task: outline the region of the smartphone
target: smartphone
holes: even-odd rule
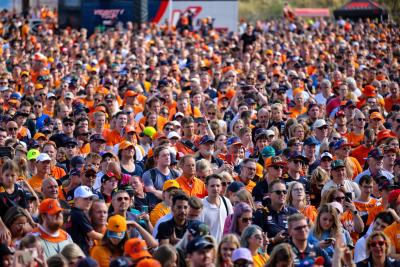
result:
[[[332,238],[327,238],[323,240],[326,242],[331,243],[336,239]]]
[[[148,213],[148,206],[147,205],[143,205],[141,209],[142,213]]]
[[[350,192],[346,192],[345,195],[345,201],[348,202],[352,202],[352,193]]]

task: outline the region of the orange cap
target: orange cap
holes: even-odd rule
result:
[[[46,135],[40,132],[38,132],[34,135],[33,139],[35,140],[39,140],[38,139],[43,137],[43,138],[47,139]]]
[[[150,253],[148,251],[146,243],[144,240],[137,238],[132,238],[127,241],[124,246],[124,253],[130,256],[132,259],[137,260],[146,257],[152,257]]]
[[[134,147],[133,143],[132,143],[128,141],[122,141],[119,146],[119,150],[124,150],[130,147]]]
[[[137,263],[136,267],[160,267],[162,266],[159,261],[155,260],[157,259],[150,258],[146,258],[148,259],[144,259],[140,261],[138,262],[140,263]]]
[[[44,200],[40,203],[39,209],[39,213],[42,214],[47,214],[52,215],[56,214],[61,211],[63,211],[58,201],[58,200],[49,198]]]
[[[382,113],[376,112],[372,112],[370,116],[370,119],[377,119],[377,118],[383,121],[385,121],[382,115],[380,114]]]

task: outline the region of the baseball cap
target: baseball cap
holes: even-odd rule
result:
[[[209,234],[210,233],[209,226],[201,221],[197,220],[194,220],[189,222],[187,230],[188,230],[190,234],[194,237],[204,236]]]
[[[78,141],[74,138],[68,138],[65,143],[65,145],[69,144],[73,144],[77,146],[78,145]]]
[[[332,160],[333,159],[333,155],[332,154],[328,152],[323,152],[325,153],[322,153],[320,157],[321,159],[325,157],[327,157],[331,159]]]
[[[113,215],[115,216],[111,216],[108,220],[107,229],[107,237],[112,238],[120,239],[124,238],[126,230],[127,230],[127,222],[125,218],[123,216],[119,215]]]
[[[381,149],[377,148],[372,149],[368,154],[368,157],[366,158],[373,158],[378,160],[383,158],[384,156]]]
[[[0,257],[7,256],[5,255],[10,255],[14,254],[15,250],[11,248],[5,244],[1,243],[0,244]]]
[[[74,156],[70,161],[71,166],[75,167],[74,168],[79,165],[84,165],[85,163],[85,159],[81,156]]]
[[[205,144],[211,142],[209,143],[213,143],[215,142],[214,138],[211,137],[207,135],[205,135],[200,139],[199,144],[200,145]]]
[[[240,190],[240,189],[245,187],[245,185],[241,182],[237,181],[233,181],[227,188],[227,191],[235,193]]]
[[[124,248],[124,253],[130,256],[132,259],[137,260],[146,257],[152,257],[150,253],[148,251],[146,243],[144,240],[137,238],[131,238],[125,243]]]
[[[104,174],[101,178],[101,183],[103,183],[110,180],[110,179],[114,178],[118,179],[116,175],[113,172],[109,171],[108,172]]]
[[[253,262],[253,258],[249,249],[245,248],[237,248],[239,249],[235,249],[232,254],[232,261],[234,262],[241,259],[246,260],[250,262]]]
[[[62,123],[64,124],[68,122],[70,122],[74,123],[74,122],[73,118],[69,117],[65,117],[62,119]]]
[[[98,265],[97,261],[90,257],[86,257],[81,259],[77,262],[76,267],[99,267],[99,263]]]
[[[209,241],[203,237],[196,237],[196,238],[190,241],[187,246],[187,253],[190,254],[197,251],[205,249],[210,249],[214,247],[214,245]]]
[[[289,162],[290,161],[295,160],[297,159],[300,160],[304,162],[308,162],[309,160],[305,157],[296,151],[295,151],[291,153],[290,153],[288,157]]]
[[[146,127],[145,127],[143,131],[143,134],[151,138],[152,139],[157,132],[155,128],[150,126]]]
[[[33,138],[34,140],[38,140],[40,138],[47,138],[45,134],[40,132],[39,132],[35,133],[35,134]]]
[[[163,186],[162,190],[165,191],[170,189],[173,188],[179,189],[180,187],[179,183],[175,180],[166,180],[163,185]]]
[[[334,201],[330,203],[331,206],[337,209],[338,213],[341,214],[343,213],[343,205],[342,207],[341,203]]]
[[[266,148],[265,146],[261,152],[262,157],[266,158],[275,156],[276,155],[275,150],[272,146],[266,146]]]
[[[182,112],[178,112],[172,117],[175,119],[179,117],[184,117],[184,114]]]
[[[64,94],[64,98],[69,99],[74,99],[74,94],[71,92],[67,92]]]
[[[177,138],[180,139],[181,138],[179,134],[177,133],[178,132],[172,131],[168,134],[167,139]]]
[[[128,141],[125,141],[121,142],[119,146],[119,150],[124,150],[130,147],[134,147],[133,143],[132,143]]]
[[[371,121],[372,120],[375,119],[379,119],[383,121],[384,121],[384,119],[381,113],[377,112],[372,112],[370,116]]]
[[[286,161],[285,163],[282,158],[279,156],[274,156],[272,157],[268,157],[265,161],[265,167],[268,168],[266,167],[277,166],[282,166],[286,165]]]
[[[100,134],[93,134],[90,138],[90,142],[94,142],[99,141],[105,143],[106,141],[102,135]]]
[[[338,110],[335,114],[335,118],[339,117],[340,116],[345,116],[345,112],[342,110]]]
[[[264,138],[264,139],[268,138],[267,130],[263,129],[260,129],[262,130],[256,132],[255,136],[254,140],[255,138],[255,141],[260,140],[258,139]]]
[[[39,206],[39,213],[42,214],[47,214],[52,215],[56,214],[61,211],[63,211],[58,201],[59,200],[48,198],[42,201]]]
[[[69,176],[80,176],[81,174],[81,169],[73,169],[69,172]]]
[[[388,196],[388,203],[391,204],[397,201],[400,195],[400,189],[396,189],[396,190],[391,191]]]
[[[379,144],[385,139],[388,138],[392,137],[396,137],[396,133],[395,135],[391,130],[384,129],[386,130],[383,130],[379,131],[377,135],[377,139],[376,143]]]
[[[337,141],[333,144],[333,149],[336,150],[346,146],[351,146],[351,144],[347,142],[347,140],[345,139],[341,139]]]
[[[232,137],[227,140],[227,145],[228,147],[234,145],[238,145],[243,146],[243,145],[239,137]]]
[[[321,143],[313,136],[311,136],[307,138],[304,141],[304,145],[308,145],[309,146],[314,145],[318,145]]]
[[[40,151],[36,149],[30,149],[27,154],[27,158],[29,161],[32,160],[36,160],[39,155],[40,155]]]
[[[378,181],[378,190],[380,191],[384,190],[388,190],[397,189],[398,187],[394,185],[393,180],[390,180],[386,178],[384,179],[382,179]]]
[[[84,198],[97,197],[97,195],[93,193],[89,187],[83,185],[78,187],[74,190],[74,198]]]
[[[49,92],[46,97],[47,99],[52,98],[56,98],[56,95],[53,93]]]
[[[37,162],[51,161],[51,160],[50,156],[46,153],[41,153],[37,156],[36,161]]]
[[[331,164],[331,168],[333,169],[337,169],[343,167],[345,167],[345,164],[343,160],[337,159],[339,160],[334,160]]]
[[[313,127],[314,129],[322,127],[327,125],[326,121],[323,119],[319,119],[315,121],[313,125]]]
[[[147,258],[140,260],[136,265],[136,267],[160,267],[162,266],[160,262],[157,260],[153,258]]]

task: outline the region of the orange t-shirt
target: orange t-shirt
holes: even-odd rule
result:
[[[47,106],[44,106],[43,109],[43,113],[51,117],[55,116],[54,115],[54,109],[52,112],[50,109],[49,110]]]
[[[246,190],[248,190],[251,194],[253,189],[256,185],[256,183],[254,181],[250,180],[245,186]],[[235,176],[236,181],[240,182],[244,183],[243,182],[239,177],[238,175],[236,178]]]
[[[204,198],[207,194],[206,187],[203,181],[195,177],[193,178],[191,182],[189,182],[189,180],[185,177],[181,176],[176,179],[176,180],[179,184],[181,189],[190,196],[195,196],[200,198]]]
[[[385,103],[385,109],[388,113],[389,112],[392,110],[393,105],[398,104],[400,104],[400,98],[394,98],[390,95],[384,99]]]
[[[353,214],[349,211],[347,210],[341,214],[340,220],[344,228],[349,232],[354,244],[356,243],[356,242],[359,238],[359,234],[355,232],[354,227],[354,221]]]
[[[353,202],[361,217],[363,217],[368,216],[371,210],[377,205],[378,201],[378,200],[374,198],[370,198],[368,202],[361,202],[356,200]]]
[[[368,154],[373,148],[374,147],[368,148],[363,145],[361,145],[352,150],[352,151],[350,155],[356,159],[357,159],[360,165],[364,165],[365,163],[365,158],[367,158]]]
[[[377,215],[381,212],[385,210],[385,207],[382,205],[372,207],[369,211],[368,218],[366,224],[368,226],[372,224],[372,223],[375,219]]]
[[[164,126],[168,121],[165,117],[159,116],[157,116],[157,130],[160,131],[164,128]],[[147,119],[147,117],[142,117],[139,122],[140,124],[145,125],[146,125]]]
[[[40,193],[41,192],[41,188],[43,180],[42,178],[36,175],[32,176],[28,181],[29,185],[33,188],[33,190]]]
[[[189,154],[193,154],[196,152],[194,151],[180,142],[177,142],[175,146],[176,146],[177,152],[180,152],[184,154],[184,155]],[[197,147],[200,140],[201,139],[200,136],[196,135],[195,135],[193,139],[194,140],[193,144]]]
[[[346,134],[345,134],[344,138],[345,136],[350,144],[351,143],[353,147],[357,147],[357,146],[361,145],[362,142],[364,137],[364,134],[355,134],[354,132],[350,132]]]
[[[309,221],[314,223],[316,219],[317,215],[317,210],[314,205],[310,205],[304,208],[304,209],[300,211],[305,217],[309,219]]]
[[[52,168],[51,166],[51,176],[52,176],[56,179],[58,179],[65,176],[66,174],[65,170],[62,168],[57,166],[53,166]]]
[[[297,118],[298,116],[303,114],[307,112],[307,108],[305,107],[302,108],[302,110],[298,110],[298,109],[294,107],[289,109],[290,115],[289,114],[290,118]]]
[[[116,129],[113,129],[106,137],[105,135],[106,143],[109,146],[113,146],[117,144],[122,142],[124,139]]]
[[[80,148],[80,154],[85,155],[89,154],[90,152],[90,144],[88,143],[86,144]]]
[[[393,247],[395,247],[396,251],[396,253],[400,253],[400,223],[396,222],[385,228],[383,232],[388,236],[390,240]]]

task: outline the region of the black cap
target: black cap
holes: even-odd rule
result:
[[[201,221],[197,220],[194,220],[189,222],[188,227],[187,229],[192,236],[192,237],[196,237],[208,235],[210,234],[209,226]]]
[[[90,142],[100,141],[105,143],[106,141],[102,135],[100,134],[93,134],[90,138]]]
[[[66,122],[70,122],[74,123],[74,119],[70,117],[65,117],[62,119],[62,123],[65,124]]]
[[[214,247],[214,245],[209,241],[203,237],[197,237],[189,242],[187,246],[187,253],[190,254],[197,251],[205,249],[210,249]]]
[[[74,138],[71,138],[67,139],[65,143],[66,145],[69,144],[73,144],[77,146],[78,145],[78,141]]]
[[[227,187],[227,191],[235,193],[241,189],[245,187],[245,185],[241,182],[237,181],[234,181]]]

